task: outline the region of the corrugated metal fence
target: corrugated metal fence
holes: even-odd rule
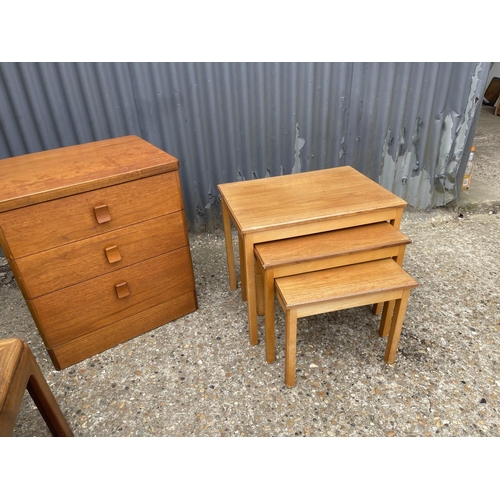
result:
[[[178,158],[187,219],[192,229],[203,228],[207,223],[221,220],[217,183],[346,165],[351,165],[409,202],[414,208],[427,209],[444,205],[459,196],[467,153],[472,143],[489,70],[489,63],[415,63],[0,63],[0,158],[125,135],[136,134]]]

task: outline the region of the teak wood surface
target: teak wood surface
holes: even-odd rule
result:
[[[30,254],[70,243],[176,211],[183,208],[178,172],[173,172],[138,180],[55,200],[3,213],[0,213],[0,241],[8,258],[19,258]],[[111,220],[100,224],[95,217],[95,206],[107,205]]]
[[[258,342],[256,293],[254,268],[254,244],[384,221],[390,221],[395,228],[399,228],[406,202],[350,166],[344,166],[294,174],[217,185],[221,199],[230,287],[236,289],[236,280],[231,231],[231,219],[238,231],[241,278],[243,298],[247,299],[250,343],[255,346]]]
[[[188,245],[188,240],[183,213],[178,212],[151,219],[141,224],[135,224],[102,234],[93,238],[82,240],[23,257],[15,261],[22,279],[20,286],[25,288],[24,294],[26,298],[32,299],[59,289],[67,287],[131,265],[142,260],[146,260]],[[114,261],[110,262],[106,249],[114,249]]]
[[[27,389],[53,436],[71,437],[73,434],[28,345],[19,339],[15,338],[0,340],[0,437],[11,436],[14,429],[25,392]]]
[[[55,347],[48,348],[48,353],[56,369],[60,370],[68,367],[117,345],[161,326],[180,317],[190,313],[197,309],[197,300],[196,291],[192,289],[186,293],[178,295],[167,302],[163,302],[155,306],[142,310],[136,314],[117,321]]]
[[[392,259],[383,259],[280,278],[275,281],[276,294],[285,314],[285,382],[288,388],[295,386],[295,374],[297,319],[303,317],[371,304],[375,302],[385,303],[380,328],[382,332],[384,322],[389,320],[386,311],[390,301],[395,301],[394,313],[392,319],[384,359],[387,364],[394,363],[410,290],[419,284],[410,276]]]
[[[0,160],[0,212],[22,207],[84,192],[178,169],[179,164],[177,159],[137,136],[133,135],[28,154]]]
[[[412,241],[386,221],[366,225],[264,243],[255,244],[255,254],[257,267],[256,284],[258,313],[265,314],[265,338],[266,358],[269,363],[273,363],[275,359],[274,324],[274,280],[277,278],[369,261],[391,257],[401,266],[403,262],[406,245]],[[389,318],[383,318],[382,336],[387,336],[390,324]],[[394,305],[390,303],[389,308],[391,314]]]
[[[0,243],[2,247],[55,367],[61,369],[197,309],[194,277],[186,225],[177,159],[136,136],[118,138],[21,156],[0,161]]]
[[[165,303],[179,295],[187,293],[196,287],[192,273],[181,271],[191,267],[189,247],[184,247],[179,249],[98,277],[48,294],[27,302],[40,332],[47,346],[53,348],[87,333],[136,314],[143,310]],[[123,282],[127,283],[130,294],[122,299],[118,296],[116,286]]]

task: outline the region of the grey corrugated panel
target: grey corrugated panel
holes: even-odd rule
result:
[[[486,82],[489,63],[166,63],[0,63],[0,158],[135,133],[180,159],[181,179],[187,218],[195,226],[203,225],[219,215],[217,183],[277,175],[350,164],[419,208],[443,205],[458,195],[466,159],[464,155],[472,142],[478,110]]]
[[[130,65],[133,84],[138,97],[136,101],[143,137],[179,158],[181,165],[181,177],[187,212],[191,219],[202,222],[210,208],[219,199],[216,184],[290,172],[338,165],[347,112],[345,98],[350,77],[335,78],[351,66],[277,63],[198,63],[140,63]]]
[[[140,132],[134,97],[127,64],[123,63],[110,64],[102,63],[0,63],[0,128],[5,139],[5,146],[0,151],[0,158],[12,156]]]
[[[354,65],[348,134],[349,140],[346,162],[352,165],[409,202],[412,206],[423,209],[445,205],[459,194],[461,177],[475,129],[487,74],[487,63],[372,63],[360,64]]]

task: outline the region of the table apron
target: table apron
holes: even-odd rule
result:
[[[384,221],[390,221],[398,230],[403,208],[392,208],[363,214],[359,214],[320,221],[315,221],[293,225],[286,227],[268,229],[261,231],[252,232],[253,240],[253,244],[264,242],[272,241],[294,237],[340,229]]]

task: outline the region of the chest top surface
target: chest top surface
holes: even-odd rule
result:
[[[11,210],[58,198],[118,184],[179,169],[179,160],[137,136],[128,136],[71,146],[0,160],[0,212]]]

